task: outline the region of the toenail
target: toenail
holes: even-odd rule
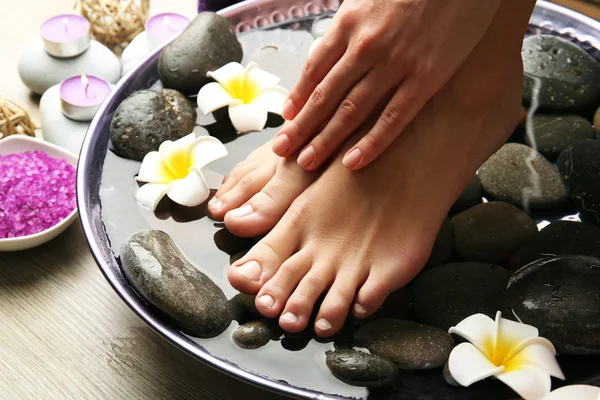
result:
[[[288,136],[286,134],[282,134],[275,138],[272,145],[272,150],[277,154],[281,154],[286,152],[290,147],[291,143]]]
[[[356,313],[360,315],[366,314],[367,313],[367,309],[363,306],[360,304],[356,303],[353,308]]]
[[[264,295],[260,297],[257,300],[261,305],[265,307],[270,308],[273,306],[275,302],[272,296],[268,295]]]
[[[222,201],[218,200],[208,205],[214,210],[219,210],[221,209],[223,205]]]
[[[355,149],[345,155],[342,161],[343,165],[347,167],[348,168],[352,168],[356,166],[360,161],[362,158],[362,154],[360,150],[359,149]]]
[[[295,324],[298,322],[298,318],[295,314],[288,312],[287,312],[280,317],[280,321],[291,324]]]
[[[302,151],[299,156],[297,160],[297,163],[303,168],[307,168],[313,163],[316,158],[316,154],[313,147],[309,145],[309,147]]]
[[[316,327],[317,328],[322,331],[326,331],[332,328],[332,326],[330,322],[323,318],[316,321],[315,325]]]
[[[252,281],[258,281],[260,278],[262,272],[261,267],[259,263],[253,260],[254,261],[249,261],[237,268],[237,272],[244,277]]]
[[[243,217],[252,213],[253,211],[252,207],[250,205],[246,205],[239,208],[232,210],[228,213],[231,217],[238,218]]]

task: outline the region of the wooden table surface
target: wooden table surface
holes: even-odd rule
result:
[[[246,385],[209,368],[171,345],[154,332],[125,305],[105,280],[90,254],[79,224],[75,223],[63,235],[47,244],[28,251],[0,254],[0,399],[61,399],[65,398],[88,399],[237,399],[241,398],[274,400],[283,398]],[[18,58],[25,44],[37,37],[41,23],[49,17],[72,9],[73,0],[0,0],[0,95],[18,102],[30,110],[35,123],[39,123],[38,97],[30,94],[19,78],[17,71]],[[152,13],[169,10],[193,16],[196,0],[152,0]],[[600,7],[574,0],[561,0],[557,2],[599,18]]]

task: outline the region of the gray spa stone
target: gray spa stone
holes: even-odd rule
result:
[[[189,262],[166,233],[154,230],[135,233],[123,242],[120,253],[121,266],[126,277],[139,295],[175,322],[182,331],[191,335],[202,338],[208,338],[217,336],[227,329],[232,320],[231,308],[222,290],[209,278]]]
[[[600,259],[586,256],[557,256],[540,260],[525,266],[514,274],[509,281],[505,299],[504,314],[510,316],[514,314],[523,322],[537,327],[541,336],[550,340],[560,354],[589,355],[600,355]]]
[[[336,378],[350,385],[372,387],[380,387],[390,385],[396,380],[399,375],[399,370],[394,363],[387,359],[376,355],[349,349],[341,349],[333,351],[326,351],[326,364],[329,369]]]
[[[516,143],[507,143],[484,163],[478,171],[484,191],[493,199],[507,202],[524,209],[542,209],[557,208],[567,204],[569,196],[564,182],[556,168],[537,151],[525,145]]]
[[[548,159],[552,161],[556,160],[560,152],[567,148],[570,145],[582,140],[591,139],[596,138],[596,131],[590,122],[586,119],[580,116],[574,115],[535,115],[532,119],[532,127],[533,141],[529,135],[525,135],[525,143],[531,147],[535,144],[538,151]]]
[[[45,140],[78,155],[80,151],[82,143],[88,128],[90,122],[85,122],[75,121],[68,118],[62,113],[60,102],[60,95],[59,91],[60,85],[54,85],[47,90],[41,97],[39,106],[41,117],[41,124],[43,135]]]
[[[379,319],[361,327],[354,334],[355,345],[366,348],[372,353],[387,358],[400,368],[413,370],[420,369],[429,369],[443,366],[454,346],[453,340],[447,332],[435,327],[413,322],[393,319]]]
[[[145,31],[143,31],[135,37],[123,51],[121,55],[121,75],[123,76],[133,68],[139,61],[150,53],[150,48],[148,42],[147,35]]]
[[[251,321],[241,325],[235,330],[232,336],[235,343],[240,347],[246,349],[257,349],[267,344],[271,340],[277,339],[281,335],[281,331],[278,327],[277,320],[260,319],[260,320]]]
[[[45,49],[41,38],[30,43],[19,58],[18,69],[21,78],[27,87],[33,92],[41,95],[49,88],[74,75],[86,74],[96,76],[105,80],[112,84],[117,83],[121,76],[121,65],[116,55],[99,42],[92,40],[89,49],[79,56],[68,58],[57,58],[49,55]]]

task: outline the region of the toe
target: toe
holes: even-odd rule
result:
[[[379,309],[391,291],[395,290],[395,285],[391,285],[387,274],[384,274],[377,270],[373,269],[366,281],[359,290],[356,296],[352,309],[353,316],[358,319],[368,317]]]
[[[301,251],[284,262],[271,279],[267,281],[256,296],[256,307],[260,313],[269,318],[273,318],[280,314],[287,302],[291,294],[310,269],[311,263],[311,258],[307,251]],[[281,317],[292,323],[297,323],[298,315],[288,313],[285,315]]]
[[[332,269],[324,267],[313,266],[308,273],[304,276],[287,301],[279,319],[279,324],[283,330],[294,333],[304,330],[307,326],[310,320],[315,304],[324,291],[330,286],[334,276]]]
[[[264,233],[272,229],[285,213],[293,202],[314,180],[315,173],[303,171],[294,161],[293,165],[288,164],[277,172],[259,193],[255,194],[252,198],[239,208],[229,211],[225,216],[225,224],[231,232],[239,236],[256,236]]]

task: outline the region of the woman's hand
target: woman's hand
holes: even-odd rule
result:
[[[298,163],[304,168],[310,170],[317,168],[333,154],[353,131],[358,128],[381,103],[388,102],[375,126],[354,146],[347,152],[342,162],[349,168],[355,170],[364,167],[380,155],[400,134],[421,108],[449,79],[464,61],[484,34],[500,4],[500,0],[346,0],[336,14],[330,27],[305,64],[302,75],[284,106],[283,116],[290,121],[274,138],[273,151],[281,157],[290,156],[306,145],[298,158]]]

